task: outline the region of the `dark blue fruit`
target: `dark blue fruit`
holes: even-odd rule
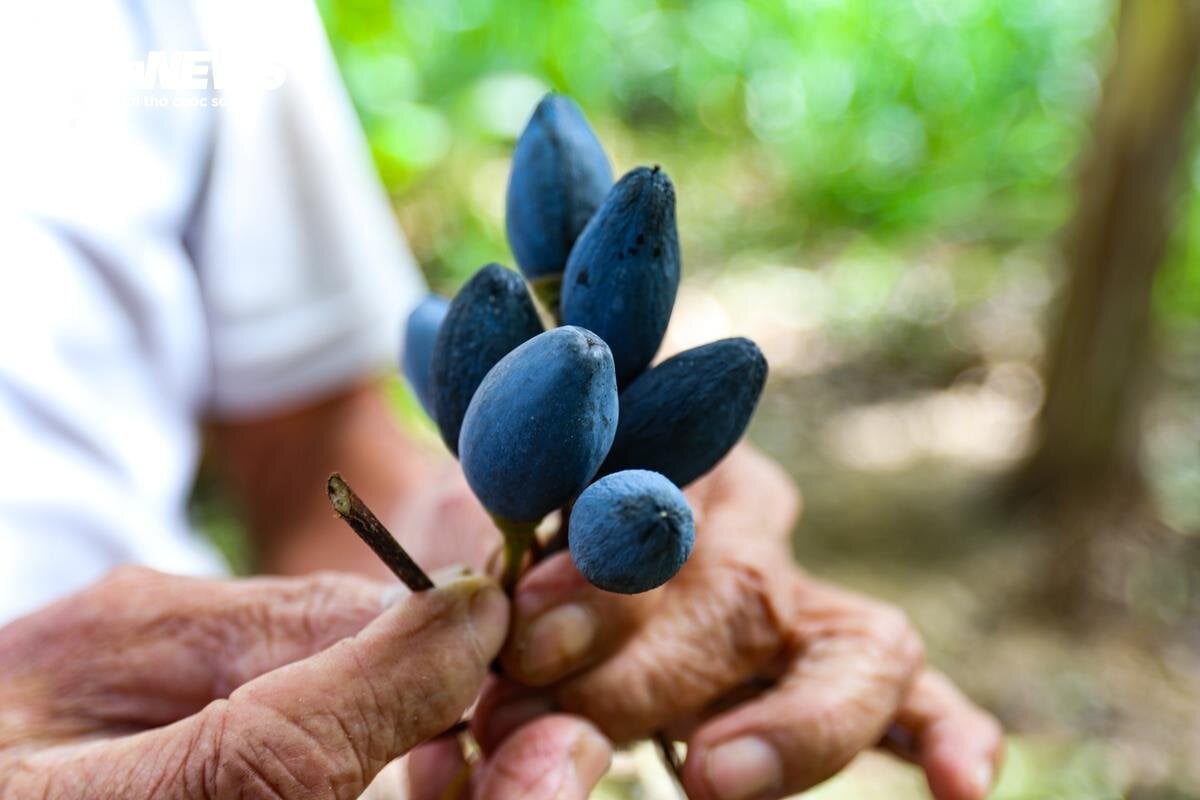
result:
[[[548,94],[538,105],[515,147],[507,193],[506,226],[510,246],[521,271],[531,280],[562,272],[574,241],[603,201],[613,182],[611,167],[600,143],[576,104],[564,95]]]
[[[606,591],[629,594],[647,591],[663,584],[677,573],[692,552],[695,534],[692,511],[680,490],[662,475],[646,470],[627,470],[607,476],[595,482],[580,495],[573,508],[570,519],[569,547],[574,563],[589,582]]]
[[[440,327],[449,307],[449,300],[438,295],[430,294],[414,308],[407,319],[402,360],[402,370],[422,407],[430,417],[434,417],[431,362],[434,345]]]
[[[518,274],[497,264],[488,264],[479,270],[463,287],[451,302],[436,339],[431,362],[434,416],[446,446],[457,455],[460,429],[471,398],[488,371],[513,349],[542,331],[542,324],[524,283]]]
[[[613,353],[619,386],[624,386],[644,370],[658,350],[670,317],[680,278],[680,256],[676,226],[674,188],[664,171],[642,167],[629,172],[616,184],[580,236],[568,259],[562,287],[561,312],[563,322],[592,330],[608,344]]]
[[[621,393],[618,432],[601,474],[630,469],[649,469],[663,474],[679,487],[685,486],[712,468],[742,436],[760,396],[767,374],[767,363],[757,344],[745,338],[727,338],[679,353],[639,376]]]
[[[472,399],[462,426],[459,451],[467,482],[492,516],[511,522],[534,522],[567,503],[588,484],[607,453],[616,430],[618,402],[612,357],[608,347],[594,333],[567,325],[542,333],[509,353],[487,375]]]

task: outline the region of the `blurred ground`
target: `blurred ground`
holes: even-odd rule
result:
[[[1043,310],[1052,288],[1031,265],[1050,256],[1034,247],[997,256],[1008,264],[981,303],[953,303],[954,272],[971,269],[972,252],[942,248],[910,256],[911,267],[875,305],[876,322],[889,332],[861,339],[819,327],[793,354],[774,353],[771,384],[751,436],[788,466],[805,491],[806,511],[795,536],[798,559],[813,572],[896,602],[908,610],[928,641],[931,661],[999,716],[1014,735],[1010,764],[996,797],[1119,797],[1200,797],[1200,637],[1200,626],[1185,617],[1189,576],[1172,564],[1149,564],[1126,590],[1133,617],[1098,625],[1096,634],[1078,635],[1038,602],[1037,588],[1050,533],[1000,502],[1006,471],[1023,452],[1041,393],[1036,367]],[[1170,462],[1172,446],[1197,442],[1194,375],[1168,382],[1151,415],[1148,461]],[[730,304],[742,330],[771,346],[771,326],[760,321],[774,304],[804,307],[775,284],[751,302],[704,297],[699,304],[714,309]],[[830,797],[923,797],[922,789],[883,788],[866,774],[890,781],[893,771],[873,762]],[[940,306],[946,315],[935,324],[912,324],[910,309]],[[1192,507],[1167,502],[1180,528],[1196,530]],[[842,261],[838,255],[816,268],[816,275],[835,275]]]

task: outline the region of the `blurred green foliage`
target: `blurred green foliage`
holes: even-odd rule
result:
[[[1059,227],[1069,206],[1072,161],[1086,137],[1088,116],[1100,87],[1098,60],[1111,41],[1112,0],[790,0],[535,2],[531,0],[323,0],[322,7],[335,49],[385,181],[410,207],[425,208],[432,220],[415,212],[405,220],[420,257],[436,281],[452,284],[488,257],[509,261],[502,233],[503,161],[538,96],[550,87],[573,95],[597,125],[621,171],[640,161],[662,161],[681,186],[681,202],[697,205],[695,222],[716,223],[715,257],[740,243],[809,242],[847,227],[880,236],[915,233],[1008,240],[1045,236]]]

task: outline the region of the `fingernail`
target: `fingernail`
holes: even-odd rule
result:
[[[782,784],[782,765],[775,748],[761,738],[748,736],[728,741],[714,748],[705,758],[705,769],[706,779],[713,794],[721,800],[750,800],[769,792],[779,790]]]
[[[484,652],[493,655],[498,652],[506,636],[509,614],[507,598],[495,583],[486,583],[471,596],[469,608],[470,622],[476,638]]]
[[[989,794],[992,787],[993,779],[993,768],[990,763],[984,762],[977,767],[975,777],[975,782],[979,797],[984,798]]]
[[[583,730],[571,750],[571,758],[575,774],[581,784],[580,789],[587,792],[609,768],[612,758],[612,748],[608,740],[596,731],[587,728]]]
[[[528,677],[553,677],[570,666],[589,650],[595,637],[597,625],[593,613],[581,604],[568,604],[546,612],[531,625],[526,637],[521,660],[523,670]]]

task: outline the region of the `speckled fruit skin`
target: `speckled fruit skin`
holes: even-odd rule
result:
[[[574,505],[570,519],[569,547],[575,565],[590,583],[606,591],[629,594],[647,591],[665,583],[679,571],[692,551],[695,535],[692,511],[681,491],[664,476],[648,470],[626,470],[601,478],[583,492]]]
[[[437,334],[449,308],[449,300],[438,295],[430,294],[411,311],[406,322],[402,364],[402,370],[422,407],[430,417],[434,417],[431,360]]]
[[[509,244],[522,273],[532,280],[563,271],[572,246],[590,218],[600,206],[613,183],[611,166],[599,141],[576,104],[564,95],[548,94],[538,105],[515,147],[507,191],[506,226]]]
[[[446,446],[457,455],[460,429],[471,398],[489,370],[516,347],[543,331],[542,325],[524,282],[518,274],[497,264],[488,264],[479,270],[463,287],[451,302],[434,344],[431,365],[434,416]]]
[[[636,468],[659,472],[682,488],[711,469],[733,446],[743,434],[761,394],[767,375],[767,361],[755,343],[741,337],[720,340],[676,354],[640,376],[621,393],[618,432],[601,474]]]
[[[639,167],[624,176],[613,188],[576,242],[568,259],[561,295],[561,316],[564,323],[585,327],[602,337],[613,352],[619,386],[625,386],[646,368],[659,348],[672,312],[680,278],[680,255],[676,225],[674,188],[665,173],[656,168]]]
[[[594,333],[571,325],[544,332],[509,353],[488,373],[469,405],[460,436],[459,451],[466,479],[478,498],[492,515],[511,522],[533,522],[565,504],[588,484],[610,448],[617,425],[618,401],[612,357],[608,347]]]

